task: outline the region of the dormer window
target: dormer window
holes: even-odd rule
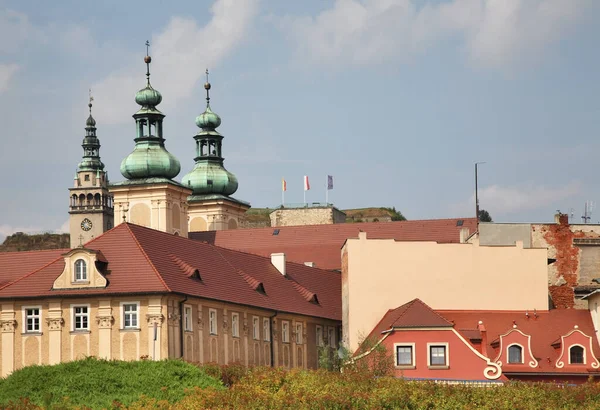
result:
[[[515,345],[508,346],[508,363],[513,364],[519,364],[523,363],[523,348],[519,345]]]
[[[569,363],[572,364],[584,364],[584,348],[580,346],[576,345],[573,345],[569,350],[569,356],[570,360]]]
[[[82,259],[78,259],[75,263],[75,280],[76,282],[87,281],[88,279],[87,270],[87,266],[86,262]]]

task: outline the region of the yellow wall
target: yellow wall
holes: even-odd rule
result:
[[[521,241],[515,246],[479,246],[478,242],[466,244],[440,244],[433,242],[397,242],[393,240],[366,239],[366,233],[360,233],[359,239],[349,239],[342,250],[342,284],[343,340],[351,349],[355,349],[360,338],[367,335],[387,311],[418,297],[434,309],[524,310],[529,309],[548,310],[547,270],[547,249],[523,249]]]
[[[184,317],[180,305],[183,297],[153,296],[125,296],[116,298],[107,297],[68,299],[48,299],[6,302],[1,303],[0,320],[1,332],[0,343],[0,375],[4,377],[16,369],[35,364],[52,364],[93,356],[110,359],[125,360],[177,358],[182,356],[180,327]],[[192,298],[183,303],[192,309],[191,329],[184,332],[183,357],[188,361],[204,363],[215,362],[222,364],[237,362],[248,365],[270,365],[271,341],[263,341],[263,318],[272,319],[275,365],[289,367],[316,368],[318,363],[314,332],[315,325],[337,327],[338,322],[297,315],[279,314],[273,318],[273,312],[244,306]],[[89,331],[73,331],[74,318],[73,308],[77,305],[89,305]],[[138,303],[138,329],[124,329],[122,303]],[[27,332],[23,310],[28,307],[40,307],[40,332]],[[254,341],[252,335],[252,320],[254,316],[259,317],[260,340]],[[211,335],[209,331],[210,309],[216,310],[216,335]],[[289,321],[289,340],[286,344],[282,340],[281,320]],[[235,338],[232,333],[232,313],[237,313],[239,317],[239,335]],[[297,323],[302,323],[302,343],[296,344],[295,331]],[[154,326],[157,322],[157,340],[154,341]]]

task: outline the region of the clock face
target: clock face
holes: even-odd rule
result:
[[[88,218],[85,218],[81,223],[81,229],[85,231],[90,231],[88,230],[92,229],[93,224],[92,223]]]

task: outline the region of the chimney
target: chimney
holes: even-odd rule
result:
[[[285,253],[272,253],[271,256],[271,262],[276,269],[284,276],[286,276],[286,257]]]
[[[358,236],[359,240],[366,240],[367,238],[367,233],[361,230],[359,230],[359,232]]]
[[[564,214],[559,212],[555,215],[554,219],[556,224],[563,225],[568,225],[569,223],[569,218],[568,214]]]
[[[478,330],[480,331],[481,337],[481,352],[484,356],[488,357],[487,346],[487,332],[485,327],[482,321],[478,321]]]
[[[459,237],[460,239],[460,243],[466,243],[467,239],[469,236],[470,232],[469,228],[462,228],[460,231]]]
[[[304,266],[305,265],[309,267],[315,267],[315,263],[313,262],[304,262]]]

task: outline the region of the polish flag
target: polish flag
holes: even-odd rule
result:
[[[310,190],[310,186],[308,178],[308,176],[304,176],[304,191]]]

